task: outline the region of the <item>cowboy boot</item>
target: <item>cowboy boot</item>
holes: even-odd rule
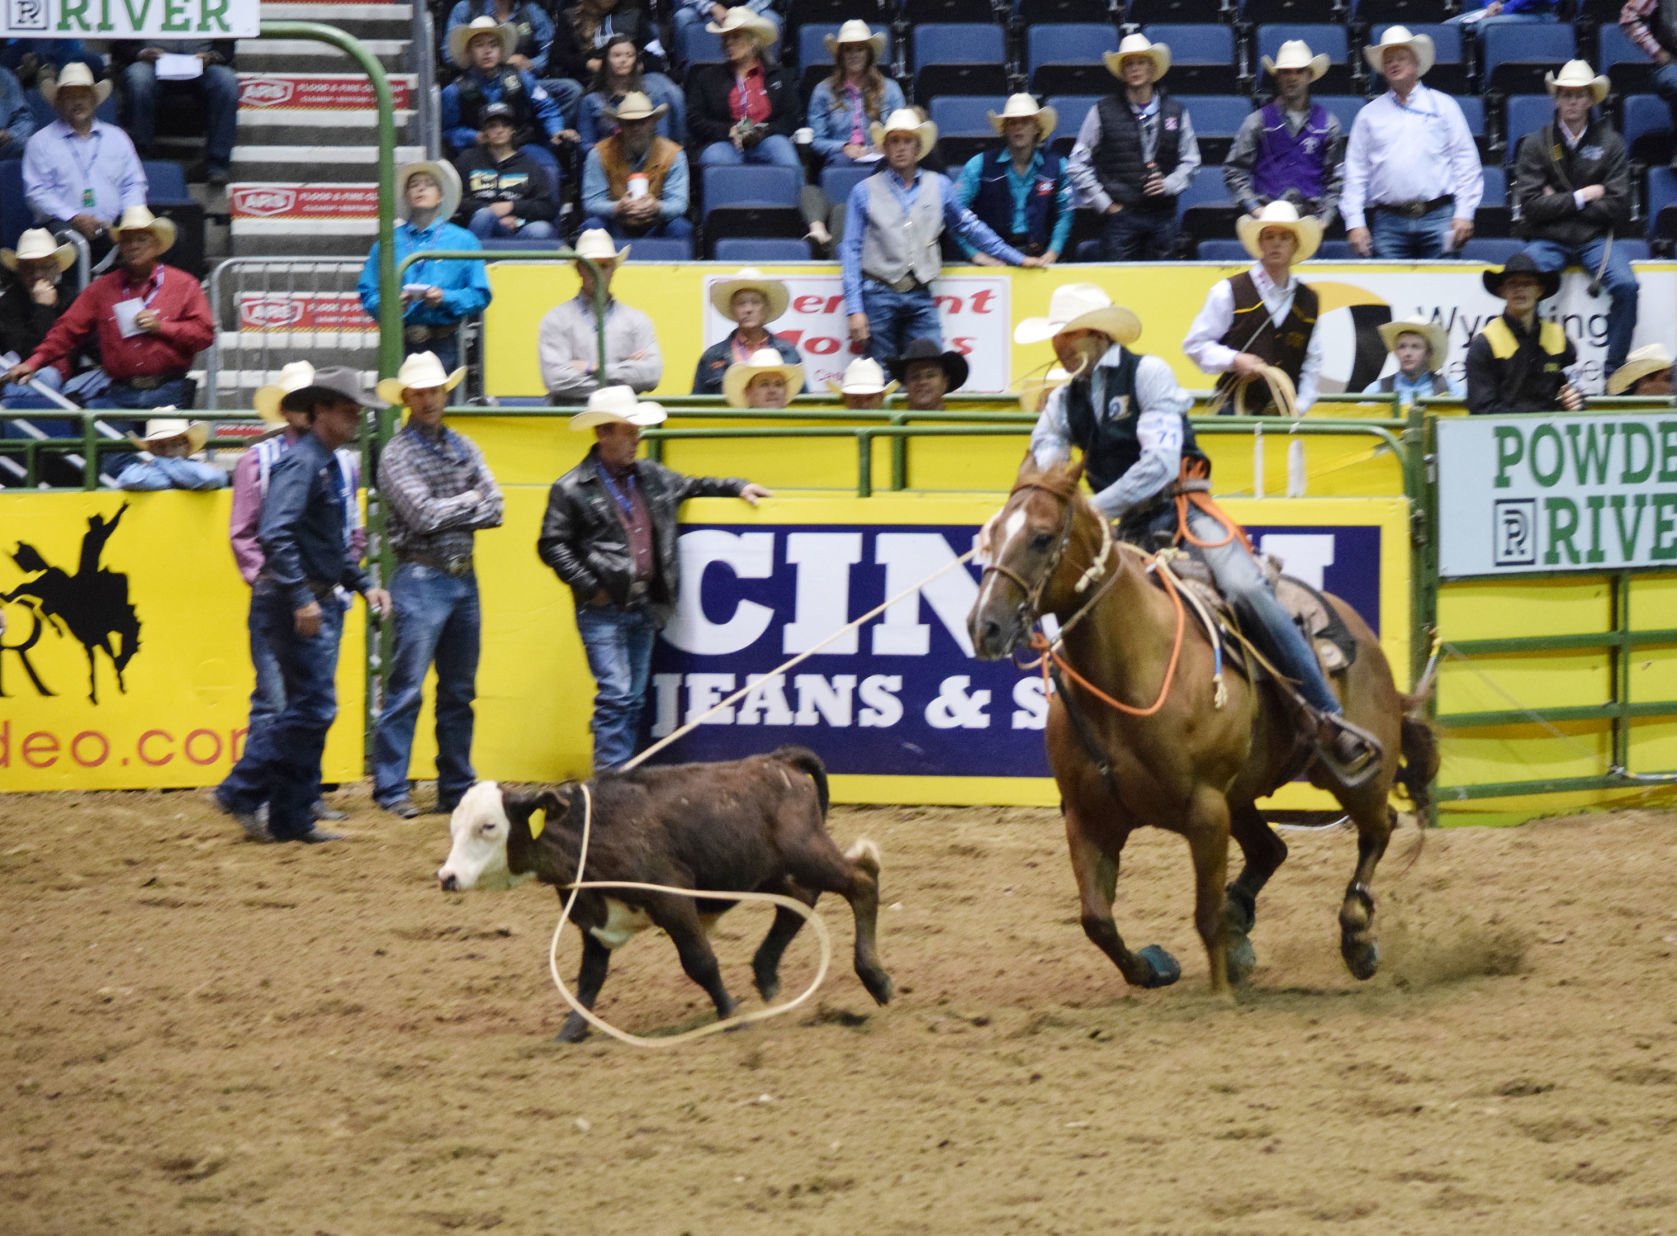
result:
[[[1341,714],[1319,714],[1315,743],[1318,757],[1345,789],[1355,789],[1366,783],[1380,771],[1384,754],[1383,745],[1371,733],[1352,723]]]

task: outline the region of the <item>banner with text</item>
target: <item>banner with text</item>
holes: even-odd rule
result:
[[[255,38],[260,34],[260,0],[30,0],[4,0],[0,5],[0,35],[19,38],[124,40],[142,38],[168,40]]]

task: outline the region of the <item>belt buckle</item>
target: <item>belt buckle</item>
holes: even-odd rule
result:
[[[429,326],[417,325],[404,326],[404,340],[409,343],[419,343],[428,341],[431,337],[431,332]]]
[[[443,570],[450,576],[456,578],[462,577],[471,572],[472,566],[472,558],[467,556],[450,558],[443,560]]]

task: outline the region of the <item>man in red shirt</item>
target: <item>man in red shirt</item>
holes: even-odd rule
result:
[[[193,385],[186,376],[197,353],[211,344],[215,330],[207,301],[197,280],[184,271],[162,264],[158,258],[173,245],[177,232],[171,220],[156,218],[146,206],[130,206],[110,230],[118,249],[120,267],[92,281],[63,314],[31,355],[2,375],[5,382],[26,382],[38,369],[74,355],[96,339],[104,370],[112,382],[106,393],[88,402],[87,407],[146,409],[170,405],[183,408],[192,406]]]

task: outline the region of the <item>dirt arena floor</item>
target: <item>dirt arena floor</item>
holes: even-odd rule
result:
[[[1430,834],[1414,868],[1397,875],[1419,834],[1401,833],[1377,884],[1386,965],[1367,985],[1351,980],[1337,956],[1336,907],[1355,852],[1352,834],[1289,834],[1293,854],[1260,905],[1255,981],[1232,1005],[1213,1002],[1189,916],[1190,879],[1184,846],[1164,833],[1140,834],[1125,857],[1119,922],[1133,945],[1160,942],[1182,961],[1183,981],[1164,991],[1132,991],[1081,934],[1057,816],[1041,810],[836,809],[832,829],[843,843],[867,834],[884,848],[882,950],[899,998],[877,1010],[847,967],[851,924],[842,905],[822,901],[840,955],[822,992],[786,1019],[667,1051],[640,1051],[597,1037],[578,1047],[551,1044],[562,1015],[545,960],[558,902],[544,887],[445,897],[431,879],[448,846],[442,817],[399,823],[348,792],[351,841],[319,848],[251,846],[196,793],[0,797],[0,866],[7,900],[0,1176],[6,1233],[863,1232],[1657,1232],[1677,1230],[1677,815],[1643,812]],[[705,1023],[709,1004],[682,975],[666,938],[646,935],[618,954],[599,1011],[640,1032]],[[717,938],[731,989],[751,1005],[748,961],[768,911],[746,908],[725,919]],[[815,953],[807,931],[787,957],[787,993],[807,982]]]

